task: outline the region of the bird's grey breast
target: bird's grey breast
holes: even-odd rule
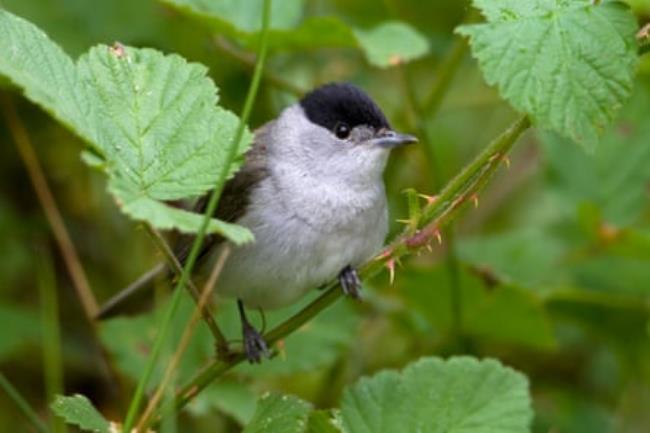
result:
[[[255,243],[233,250],[222,276],[219,291],[224,294],[241,298],[250,306],[269,308],[279,307],[293,302],[309,289],[333,279],[346,264],[356,266],[368,259],[382,247],[387,230],[387,209],[383,182],[379,179],[360,189],[332,179],[316,178],[285,161],[270,161],[267,154],[267,174],[251,191],[246,212],[237,222],[249,228],[255,236]]]

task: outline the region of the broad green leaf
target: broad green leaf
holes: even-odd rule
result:
[[[264,0],[161,0],[181,9],[207,17],[216,28],[220,27],[226,32],[255,33],[261,31],[262,13]],[[271,2],[271,16],[270,29],[290,29],[299,23],[305,0],[283,0]]]
[[[358,29],[351,27],[336,17],[327,16],[311,17],[301,20],[303,13],[303,0],[288,0],[273,3],[274,7],[269,38],[269,48],[279,50],[306,50],[329,47],[343,47],[360,49],[372,65],[383,68],[417,59],[427,54],[429,50],[428,41],[412,27],[402,22],[388,22],[371,29]],[[161,0],[164,2],[205,23],[216,32],[236,39],[249,48],[254,47],[258,41],[260,26],[259,15],[261,0],[248,0],[241,2],[222,0],[211,1],[201,0]]]
[[[554,134],[542,134],[543,153],[547,168],[548,181],[552,191],[562,202],[563,208],[574,214],[577,205],[588,204],[594,206],[600,211],[605,222],[619,226],[634,224],[650,207],[647,197],[647,187],[650,181],[650,123],[647,118],[650,107],[650,82],[646,80],[639,83],[634,95],[622,112],[615,126],[604,135],[598,148],[592,155],[586,155],[567,145],[566,140]]]
[[[252,420],[243,431],[243,433],[305,433],[307,430],[309,415],[312,409],[310,404],[294,396],[286,395],[268,394],[258,401],[257,408]]]
[[[95,143],[92,122],[88,117],[90,110],[90,101],[86,98],[83,85],[79,83],[76,67],[72,59],[57,45],[53,42],[39,29],[30,23],[0,8],[0,74],[4,75],[24,90],[26,97],[36,103],[74,131],[89,143]]]
[[[162,229],[175,228],[185,232],[197,232],[202,216],[168,206],[165,201],[199,196],[207,192],[222,174],[232,175],[242,163],[242,156],[251,141],[251,134],[247,132],[239,146],[235,162],[226,160],[238,123],[237,116],[217,106],[218,99],[216,85],[206,76],[207,70],[201,65],[189,63],[177,55],[165,55],[152,49],[136,49],[119,45],[113,47],[97,46],[81,57],[76,65],[65,53],[35,26],[5,11],[0,11],[0,31],[3,35],[0,45],[0,71],[25,90],[26,96],[43,107],[93,146],[92,165],[106,171],[109,177],[109,189],[125,213],[137,220],[146,221]],[[209,229],[240,243],[252,240],[252,234],[243,228],[213,220]]]
[[[136,219],[149,221],[163,229],[175,228],[185,231],[196,231],[202,217],[164,204],[163,200],[174,200],[203,194],[213,186],[216,178],[224,171],[232,172],[233,168],[225,161],[228,147],[233,138],[238,122],[236,116],[216,106],[218,90],[207,76],[205,66],[188,63],[177,55],[166,56],[155,50],[100,46],[94,48],[80,59],[78,68],[83,81],[88,83],[88,93],[96,108],[100,150],[105,158],[110,179],[109,188],[125,212]],[[224,234],[239,243],[250,239],[250,232],[225,223],[213,222],[211,229]],[[245,150],[251,138],[249,133],[243,141],[239,154]]]
[[[337,418],[333,417],[329,411],[315,410],[310,414],[308,424],[308,433],[341,433],[340,426],[337,425]]]
[[[230,416],[238,422],[243,425],[247,424],[252,418],[256,409],[257,397],[250,387],[240,381],[228,380],[221,380],[212,384],[205,389],[190,403],[189,408],[195,415],[205,415],[210,409],[215,408],[224,413]]]
[[[358,42],[365,53],[370,63],[381,67],[385,67],[414,60],[423,56],[428,52],[428,41],[411,27],[401,22],[391,22],[389,23],[384,23],[369,31],[355,30]]]
[[[528,432],[532,418],[532,412],[527,380],[523,375],[492,360],[479,361],[473,358],[459,357],[445,361],[437,358],[426,358],[410,365],[400,373],[391,371],[382,372],[371,378],[362,379],[345,391],[342,401],[340,415],[343,430],[347,433],[381,433],[385,432],[422,433],[442,433],[450,431],[468,433],[491,433]]]
[[[635,40],[636,24],[634,17],[622,2],[611,0],[596,2],[589,0],[504,0],[498,1],[474,0],[474,5],[480,9],[487,19],[487,23],[462,26],[456,31],[470,37],[473,54],[478,60],[487,82],[491,85],[497,85],[501,93],[515,108],[528,114],[541,127],[555,131],[592,149],[601,134],[631,93],[637,60],[637,49]]]
[[[62,396],[57,396],[51,407],[55,414],[64,419],[66,423],[78,426],[81,430],[99,433],[109,433],[109,422],[103,417],[86,397],[79,394],[70,397]]]
[[[457,281],[462,301],[461,313],[463,333],[469,336],[476,337],[482,341],[508,343],[538,349],[548,349],[555,347],[555,339],[551,322],[543,306],[542,300],[538,294],[530,290],[511,283],[487,282],[477,274],[470,274],[466,269],[460,269]],[[432,325],[435,330],[445,334],[452,328],[454,321],[452,316],[454,287],[447,271],[443,266],[430,270],[405,270],[400,273],[396,283],[410,308],[420,313]],[[486,265],[481,270],[486,273],[493,272]],[[493,277],[500,277],[494,271]]]
[[[567,276],[563,274],[561,266],[567,250],[562,240],[548,230],[547,226],[532,226],[514,229],[482,236],[477,236],[462,240],[459,244],[459,254],[462,259],[478,268],[487,270],[495,275],[499,280],[538,289],[562,283],[568,280]]]

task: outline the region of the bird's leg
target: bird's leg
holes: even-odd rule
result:
[[[341,286],[344,293],[345,294],[355,299],[361,299],[361,290],[362,284],[357,272],[356,269],[349,265],[342,269],[338,276],[339,282]]]
[[[257,363],[261,362],[262,357],[268,357],[269,355],[267,345],[262,336],[248,320],[244,308],[242,300],[237,301],[242,327],[243,347],[246,358],[251,363]]]

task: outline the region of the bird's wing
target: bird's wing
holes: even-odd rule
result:
[[[226,222],[235,223],[243,216],[250,202],[250,194],[259,183],[269,175],[267,164],[267,150],[266,139],[269,127],[267,123],[255,132],[255,137],[251,147],[245,155],[245,162],[243,167],[224,185],[214,217]],[[179,262],[184,263],[188,256],[194,239],[194,235],[183,235],[178,240],[174,249]],[[218,235],[208,235],[204,240],[199,259],[214,247],[222,242],[224,238]],[[208,203],[210,194],[206,194],[198,200],[194,208],[194,212],[205,213]]]

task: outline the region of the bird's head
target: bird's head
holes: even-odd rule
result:
[[[306,95],[297,103],[285,110],[278,120],[274,136],[276,141],[280,141],[275,150],[280,153],[283,160],[319,177],[334,177],[363,182],[380,179],[391,149],[418,141],[415,137],[394,131],[381,110],[369,96],[357,87],[346,83],[331,83],[317,88]]]

